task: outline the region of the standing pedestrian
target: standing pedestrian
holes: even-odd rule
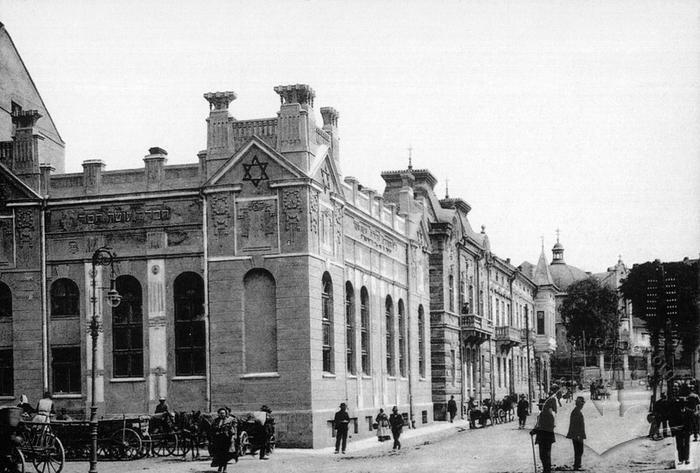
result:
[[[575,402],[575,406],[570,415],[570,422],[567,437],[572,440],[574,452],[574,461],[573,470],[581,470],[581,460],[583,452],[583,440],[586,439],[585,426],[584,418],[581,410],[585,402],[584,398],[582,396],[578,396]]]
[[[169,407],[167,404],[166,399],[165,397],[160,397],[159,399],[159,403],[155,408],[155,414],[164,413],[168,413],[170,412]]]
[[[377,433],[378,441],[381,442],[388,440],[391,438],[389,434],[390,428],[389,419],[387,415],[384,411],[384,409],[380,408],[379,412],[375,419],[377,426]]]
[[[48,423],[50,422],[50,416],[54,413],[54,409],[53,400],[50,392],[47,391],[42,398],[38,402],[36,410],[36,414],[32,420],[33,422]]]
[[[210,451],[212,458],[211,467],[217,467],[217,472],[225,472],[229,461],[233,458],[237,459],[237,455],[232,451],[233,441],[236,431],[236,425],[235,418],[229,415],[228,410],[224,407],[220,407],[217,412],[218,417],[214,421],[211,428],[211,434]]]
[[[526,394],[521,394],[519,400],[517,404],[517,414],[519,421],[519,429],[525,428],[525,425],[528,414],[529,407],[529,403],[525,395]]]
[[[449,414],[450,418],[450,422],[453,423],[453,421],[456,415],[457,411],[457,407],[456,402],[454,398],[454,395],[451,395],[450,399],[447,404],[447,410]]]
[[[668,431],[669,427],[669,413],[671,406],[667,398],[666,393],[662,393],[659,400],[655,402],[654,408],[654,412],[657,417],[658,415],[657,428],[656,435],[660,437],[660,431],[662,431],[664,437],[668,437],[669,433]]]
[[[692,414],[688,408],[687,403],[685,398],[677,398],[671,408],[669,414],[669,420],[672,434],[675,438],[678,457],[678,462],[681,463],[689,464],[689,448],[693,419]]]
[[[555,421],[554,415],[557,410],[556,392],[558,388],[553,387],[550,391],[550,396],[544,402],[535,427],[529,434],[535,435],[535,442],[539,447],[539,454],[543,469],[543,473],[551,473],[551,451],[552,445],[555,441],[554,433]]]
[[[688,396],[687,404],[688,402],[688,409],[691,413],[693,420],[692,428],[693,440],[694,442],[698,441],[698,436],[700,433],[700,398],[697,393],[693,392]]]
[[[401,449],[400,437],[404,421],[402,416],[400,415],[396,406],[392,407],[392,412],[389,418],[389,421],[391,428],[392,435],[394,440],[393,450]]]
[[[339,411],[336,412],[334,419],[334,426],[336,430],[336,441],[334,454],[338,454],[341,446],[342,448],[342,454],[346,453],[348,429],[350,418],[347,410],[347,406],[345,403],[341,403],[339,407]]]

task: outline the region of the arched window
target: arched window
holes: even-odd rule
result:
[[[113,372],[113,377],[143,377],[143,332],[142,293],[141,286],[137,279],[131,276],[125,275],[116,278],[116,289],[122,298],[120,304],[112,309]]]
[[[406,346],[405,339],[405,313],[403,300],[399,298],[398,307],[398,328],[399,356],[399,370],[400,376],[405,377],[406,375],[406,361],[405,350]]]
[[[454,283],[454,279],[453,275],[450,274],[448,279],[449,293],[449,299],[448,306],[450,311],[454,313],[454,290],[455,292]]]
[[[332,280],[329,273],[325,272],[322,278],[322,321],[323,343],[322,350],[323,372],[333,373],[333,295],[333,289]]]
[[[71,280],[66,278],[62,278],[55,281],[51,286],[50,292],[51,314],[52,317],[79,316],[79,290],[77,284]]]
[[[394,320],[393,303],[391,297],[387,295],[385,305],[385,313],[386,335],[386,364],[387,374],[391,376],[395,376],[394,357]]]
[[[347,369],[349,373],[356,374],[355,357],[355,300],[354,289],[349,280],[346,284],[345,304],[346,326],[346,349]]]
[[[12,318],[12,295],[9,287],[4,283],[0,281],[0,318]]]
[[[369,310],[369,297],[367,289],[363,286],[361,289],[361,302],[360,311],[361,325],[360,329],[361,333],[361,346],[362,372],[365,374],[370,374],[370,353]]]
[[[193,272],[186,272],[181,274],[175,279],[173,287],[174,299],[175,331],[175,375],[180,376],[206,375],[204,303],[204,284],[201,276]]]
[[[276,372],[278,368],[277,347],[277,316],[276,283],[272,274],[263,269],[254,269],[245,274],[244,280],[245,352],[245,368],[247,373],[261,373]]]
[[[423,306],[419,304],[418,311],[418,335],[419,333],[418,348],[419,352],[418,354],[419,368],[419,372],[420,376],[424,378],[426,374],[425,367],[425,319]]]

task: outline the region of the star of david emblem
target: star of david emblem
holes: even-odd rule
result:
[[[243,164],[245,172],[244,176],[242,180],[245,181],[250,181],[256,188],[260,182],[264,180],[270,180],[266,173],[266,169],[269,163],[264,162],[260,162],[256,156],[254,156],[250,164]]]

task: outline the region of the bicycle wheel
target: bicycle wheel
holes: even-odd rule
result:
[[[249,438],[247,432],[244,431],[240,433],[239,440],[239,445],[240,455],[243,456],[248,453],[250,452],[250,443]]]
[[[123,460],[131,460],[139,458],[143,455],[143,444],[141,438],[134,430],[127,428],[123,428],[113,433],[111,437],[112,453],[116,459]]]
[[[152,451],[155,456],[161,456],[161,457],[173,455],[176,450],[178,446],[178,436],[174,433],[168,433],[164,434],[157,434],[158,438],[153,440],[153,447]]]
[[[32,460],[35,470],[39,473],[60,473],[65,463],[65,451],[60,439],[52,435],[47,435],[44,441],[44,446],[40,447],[35,447],[33,453]]]
[[[13,447],[9,457],[10,463],[8,464],[0,465],[0,471],[10,473],[25,473],[25,459],[21,449],[17,447]]]

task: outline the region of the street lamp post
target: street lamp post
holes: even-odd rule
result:
[[[91,452],[89,473],[97,473],[97,447],[98,429],[96,395],[97,350],[97,347],[100,325],[99,317],[97,313],[97,289],[105,289],[101,287],[97,288],[97,277],[96,270],[97,266],[110,267],[110,285],[107,294],[107,302],[111,307],[115,307],[119,305],[121,298],[115,287],[115,281],[114,260],[116,256],[109,247],[101,247],[94,252],[92,256],[92,263],[91,282],[92,292],[90,300],[92,307],[92,315],[89,327],[92,343],[91,378],[91,397],[90,416],[91,438]]]

